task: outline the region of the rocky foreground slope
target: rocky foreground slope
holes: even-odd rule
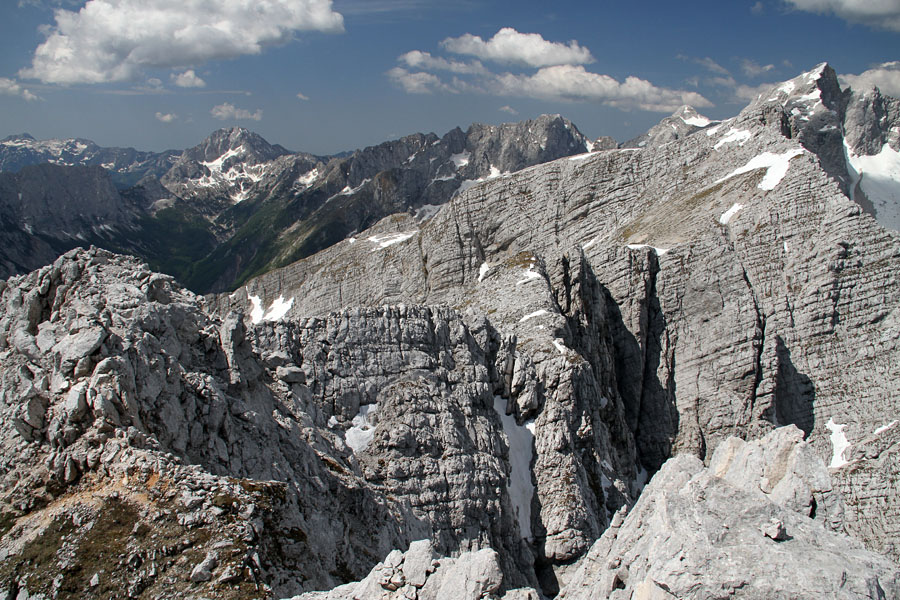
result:
[[[849,196],[854,181],[834,160],[832,133],[813,137],[816,119],[846,119],[854,92],[843,92],[825,65],[772,91],[730,121],[706,124],[690,110],[674,115],[686,124],[672,140],[649,134],[632,148],[595,151],[486,180],[458,195],[429,219],[397,215],[304,260],[251,281],[234,293],[199,298],[136,260],[95,249],[71,251],[49,266],[0,284],[0,592],[56,597],[231,598],[529,598],[900,597],[898,471],[900,344],[900,235],[881,225]]]

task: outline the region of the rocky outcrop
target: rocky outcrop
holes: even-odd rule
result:
[[[567,600],[597,598],[687,599],[716,597],[753,598],[829,597],[888,598],[900,596],[900,570],[894,562],[864,549],[860,543],[832,530],[820,513],[812,520],[807,513],[807,504],[817,493],[809,490],[829,483],[825,466],[801,440],[802,432],[792,426],[774,431],[761,440],[748,444],[734,437],[719,446],[707,469],[697,458],[684,454],[669,460],[655,476],[627,517],[620,514],[572,573],[558,598]]]
[[[57,597],[108,597],[112,590],[138,596],[194,597],[206,591],[234,599],[332,586],[364,573],[394,547],[403,547],[421,528],[406,506],[365,485],[339,437],[316,424],[304,406],[310,395],[305,385],[277,380],[277,368],[290,360],[263,362],[251,349],[241,318],[212,320],[201,311],[196,297],[133,260],[93,250],[71,252],[43,270],[2,283],[0,331],[0,423],[0,508],[2,527],[0,589]]]
[[[395,549],[361,581],[347,584],[326,592],[311,592],[295,597],[290,600],[348,600],[359,598],[378,600],[477,600],[485,598],[501,598],[505,600],[539,600],[539,594],[531,588],[518,588],[499,595],[503,576],[499,567],[497,553],[490,549],[485,549],[475,552],[465,552],[454,558],[437,556],[428,540],[421,540],[412,543],[405,553]]]

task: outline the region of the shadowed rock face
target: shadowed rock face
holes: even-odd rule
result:
[[[95,249],[68,253],[51,266],[0,283],[0,564],[0,588],[59,597],[102,597],[117,588],[153,596],[242,598],[310,593],[307,598],[536,597],[536,590],[565,597],[780,597],[793,581],[802,591],[846,589],[861,597],[897,597],[897,412],[900,240],[845,195],[839,179],[792,129],[793,108],[816,87],[828,108],[828,70],[822,67],[776,89],[731,120],[706,125],[690,110],[673,115],[688,126],[674,139],[574,156],[485,180],[460,193],[431,216],[393,215],[306,259],[252,280],[232,294],[199,298],[137,261]],[[358,170],[416,147],[441,147],[426,135],[358,154]],[[463,160],[462,131],[447,135],[447,162],[461,170]],[[487,166],[507,151],[485,150]]]

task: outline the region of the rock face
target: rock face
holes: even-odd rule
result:
[[[801,440],[802,431],[787,426],[749,444],[733,437],[718,447],[708,469],[696,458],[685,454],[669,460],[656,475],[628,516],[613,523],[577,566],[558,598],[567,600],[601,598],[688,599],[718,597],[753,598],[833,597],[874,598],[900,596],[900,571],[894,562],[864,549],[861,544],[829,529],[819,516],[814,520],[793,510],[809,498],[809,481],[798,480],[796,468],[802,462],[822,485],[829,479],[823,462],[818,461]]]
[[[405,506],[366,486],[340,436],[314,424],[308,387],[275,379],[275,366],[298,358],[264,361],[253,353],[241,318],[212,320],[201,311],[197,298],[134,260],[95,250],[67,253],[51,266],[2,284],[0,436],[0,508],[3,538],[0,542],[0,589],[56,597],[108,597],[112,595],[186,597],[215,592],[222,597],[245,598],[300,591],[304,586],[329,587],[363,574],[392,548],[406,546],[410,536],[424,533]]]
[[[472,328],[485,315],[511,358],[498,373],[519,423],[535,418],[535,509],[532,513],[538,544],[536,564],[546,574],[582,554],[616,509],[638,490],[645,470],[652,474],[672,455],[686,452],[707,460],[728,437],[756,438],[781,425],[795,424],[833,472],[834,485],[844,496],[844,527],[873,549],[898,558],[895,427],[900,401],[894,384],[899,374],[897,277],[900,237],[881,226],[845,195],[840,180],[824,168],[827,162],[798,143],[790,125],[796,102],[813,93],[803,87],[790,99],[786,83],[736,117],[659,146],[602,151],[558,161],[484,183],[459,195],[427,223],[394,218],[312,257],[256,279],[232,295],[212,299],[216,311],[246,308],[252,295],[263,308],[291,304],[286,316],[324,314],[343,306],[442,303],[458,308]],[[824,66],[796,79],[826,90],[834,73]],[[554,433],[541,433],[546,422]]]

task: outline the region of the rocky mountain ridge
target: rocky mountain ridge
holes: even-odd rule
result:
[[[317,255],[251,281],[237,292],[214,299],[217,311],[243,310],[255,320],[266,321],[275,306],[288,307],[276,316],[325,314],[345,306],[447,303],[474,319],[484,314],[514,351],[517,386],[510,388],[511,407],[519,422],[533,418],[539,434],[543,416],[572,401],[571,391],[559,393],[562,379],[572,381],[570,390],[591,389],[618,408],[619,416],[588,420],[626,450],[595,458],[536,445],[536,465],[566,461],[583,477],[560,490],[558,479],[536,480],[541,519],[548,527],[560,514],[580,515],[575,506],[596,507],[612,496],[591,489],[592,471],[629,491],[643,468],[653,473],[671,455],[685,452],[708,457],[727,436],[759,437],[777,425],[796,424],[834,471],[836,484],[852,501],[845,511],[845,527],[878,551],[896,555],[898,510],[893,499],[897,477],[889,459],[896,406],[897,297],[896,290],[897,233],[879,225],[844,194],[841,180],[823,167],[828,162],[799,144],[790,119],[806,123],[793,101],[767,96],[732,119],[711,125],[674,142],[593,153],[554,162],[485,183],[460,195],[427,223],[395,218]],[[575,527],[549,526],[540,556],[554,566],[581,554],[612,513],[597,525],[585,519]],[[835,80],[833,71],[823,66],[798,78],[819,90]],[[588,386],[570,366],[561,380],[559,360],[596,374]]]
[[[104,597],[114,588],[134,597],[473,598],[630,598],[785,597],[820,594],[859,598],[900,598],[897,390],[900,360],[900,236],[867,214],[829,163],[832,136],[805,124],[850,110],[811,97],[833,87],[834,72],[825,65],[777,87],[732,119],[699,127],[687,110],[674,115],[688,127],[674,139],[649,135],[644,146],[587,152],[489,178],[465,189],[428,217],[398,212],[313,255],[249,281],[233,293],[198,297],[136,260],[96,249],[72,251],[45,268],[0,283],[0,565],[0,592],[51,597]],[[425,136],[375,151],[402,157],[435,141]]]
[[[129,187],[147,175],[159,177],[171,168],[178,154],[176,150],[168,150],[160,153],[141,151],[130,148],[107,148],[85,139],[64,139],[38,140],[26,133],[8,136],[0,141],[0,172],[18,172],[24,167],[46,163],[64,166],[95,166],[104,168],[109,172],[114,183],[121,188]]]
[[[143,173],[138,183],[121,192],[123,205],[129,207],[130,218],[108,222],[110,231],[96,231],[89,228],[41,229],[36,232],[57,255],[73,247],[72,239],[145,258],[156,268],[174,275],[191,288],[202,291],[230,289],[246,278],[311,254],[371,225],[386,215],[408,211],[426,218],[457,191],[500,174],[586,150],[587,140],[567,121],[556,115],[502,126],[472,125],[466,133],[457,128],[443,136],[417,134],[358,151],[348,156],[326,157],[290,152],[243,128],[223,129],[178,156],[166,154],[144,162],[166,163],[166,171],[144,170],[140,161],[121,168],[129,173]],[[103,152],[112,152],[81,141],[37,142],[19,137],[0,144],[0,164],[18,165],[29,160],[74,165],[93,164]],[[48,263],[51,252],[37,253],[28,249],[34,245],[26,221],[11,220],[3,231],[11,241],[19,239],[0,255],[8,273],[21,273]],[[90,204],[60,213],[71,224],[92,210]],[[153,245],[154,236],[166,228],[179,232],[163,247]],[[50,180],[68,179],[70,185],[88,175],[63,173],[64,165]],[[15,203],[17,194],[28,192],[10,188],[0,204]],[[66,195],[65,189],[48,190],[45,196]],[[45,172],[29,170],[32,179]],[[38,152],[43,147],[54,149],[50,154]],[[95,172],[90,177],[102,180],[102,173]]]

